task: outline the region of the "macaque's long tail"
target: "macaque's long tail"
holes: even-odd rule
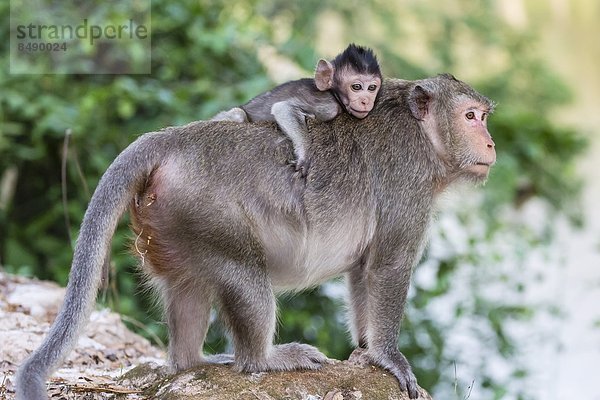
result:
[[[21,400],[40,400],[48,398],[46,391],[46,379],[72,350],[94,307],[105,258],[109,253],[111,240],[118,222],[139,186],[149,174],[166,156],[171,148],[168,131],[147,134],[139,138],[122,152],[110,166],[101,179],[89,204],[82,223],[76,246],[64,302],[49,332],[38,349],[21,365],[16,377],[16,399]]]

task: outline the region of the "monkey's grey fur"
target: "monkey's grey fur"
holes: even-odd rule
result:
[[[251,372],[318,368],[328,359],[315,348],[298,343],[272,345],[275,328],[275,291],[307,288],[344,272],[348,277],[353,340],[363,349],[356,358],[388,369],[412,398],[418,397],[416,381],[407,361],[397,348],[397,338],[413,266],[421,255],[435,195],[457,178],[464,177],[479,182],[485,180],[489,166],[495,161],[495,150],[487,129],[470,132],[457,110],[467,103],[489,112],[491,102],[448,74],[419,81],[388,80],[383,86],[381,96],[369,119],[357,120],[344,113],[330,122],[309,123],[312,165],[306,182],[298,183],[286,162],[293,150],[274,123],[197,122],[143,135],[118,156],[100,180],[84,218],[76,248],[65,301],[51,330],[38,350],[20,368],[17,379],[17,400],[46,399],[45,380],[70,352],[92,309],[100,280],[103,262],[118,219],[130,204],[141,251],[146,251],[145,268],[162,295],[170,334],[169,361],[177,371],[212,360],[202,357],[201,349],[208,327],[211,304],[216,306],[231,331],[235,353],[216,360],[233,360],[235,370]]]

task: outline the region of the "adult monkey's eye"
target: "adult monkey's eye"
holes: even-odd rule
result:
[[[362,85],[358,83],[356,83],[351,85],[352,90],[357,91],[361,90],[362,89]]]
[[[471,120],[475,119],[475,115],[474,112],[471,111],[466,113],[466,118],[469,120]]]

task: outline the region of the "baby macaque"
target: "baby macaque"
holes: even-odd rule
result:
[[[228,120],[240,122],[252,121],[276,121],[280,128],[292,141],[296,158],[294,162],[296,169],[304,178],[307,174],[310,163],[307,157],[308,131],[305,117],[313,117],[320,121],[328,121],[336,117],[344,110],[359,119],[365,118],[373,107],[382,82],[382,77],[376,57],[371,49],[351,44],[331,61],[320,59],[317,65],[314,79],[306,78],[285,83],[254,98],[244,105],[218,114],[211,120]]]

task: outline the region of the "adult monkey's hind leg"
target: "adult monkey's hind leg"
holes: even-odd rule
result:
[[[212,291],[204,283],[191,279],[168,282],[163,292],[164,309],[169,333],[169,363],[175,371],[185,370],[207,361],[202,355],[202,349],[209,326],[212,297]]]
[[[278,371],[305,369],[318,369],[329,359],[311,345],[296,343],[273,345],[276,322],[276,307],[275,298],[270,281],[263,266],[256,263],[252,265],[240,265],[231,261],[223,269],[221,275],[224,279],[217,290],[220,297],[219,302],[222,315],[232,334],[235,353],[235,369],[242,372]]]

